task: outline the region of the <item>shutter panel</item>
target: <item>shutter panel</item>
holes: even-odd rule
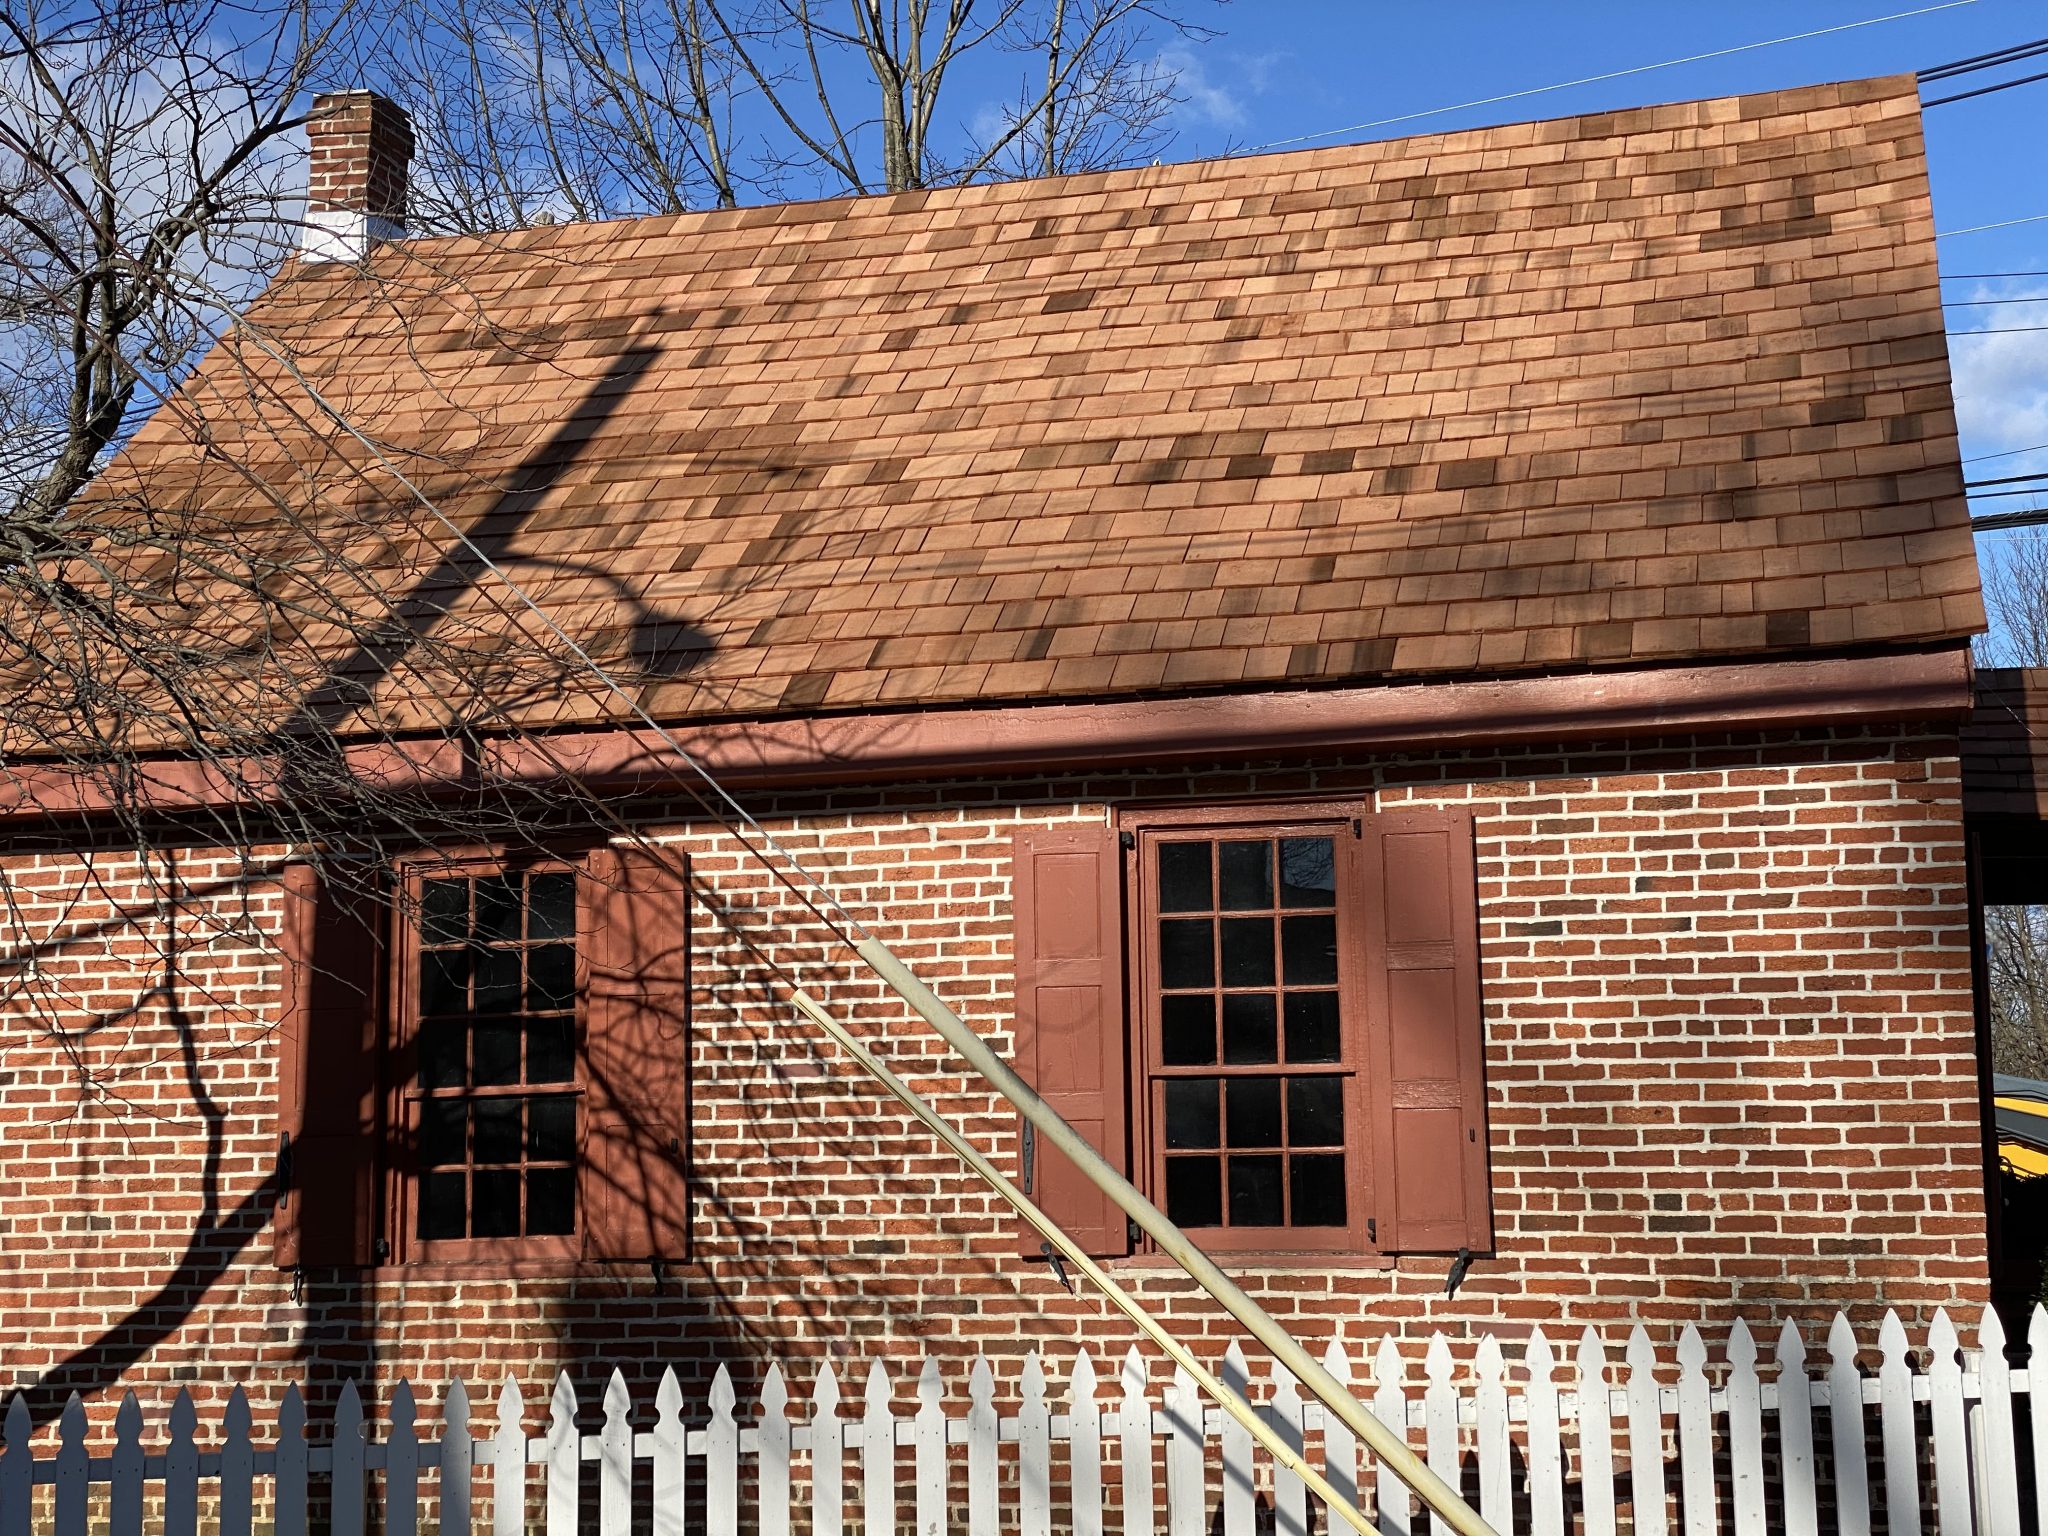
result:
[[[1381,1251],[1422,1253],[1489,1252],[1492,1242],[1479,978],[1475,860],[1472,817],[1467,810],[1400,810],[1364,819],[1364,840],[1369,1094],[1374,1145],[1374,1208]]]
[[[1105,827],[1020,828],[1015,837],[1013,875],[1017,1069],[1051,1106],[1120,1172],[1127,1172],[1121,885],[1121,856],[1114,831]],[[1036,1136],[1033,1156],[1021,1179],[1032,1199],[1093,1257],[1114,1257],[1129,1251],[1125,1216],[1074,1165]],[[1039,1257],[1041,1237],[1025,1227],[1022,1252]]]
[[[383,1040],[379,985],[383,970],[381,903],[370,893],[335,887],[312,865],[298,862],[283,870],[282,989],[279,1029],[279,1125],[281,1137],[289,1136],[289,1171],[275,1211],[273,1231],[274,1262],[280,1266],[350,1266],[374,1263],[377,1226],[378,1066]]]
[[[604,848],[587,857],[579,884],[579,940],[584,978],[584,1140],[579,1184],[584,1256],[604,1260],[686,1260],[689,1255],[689,1063],[688,1059],[689,917],[687,862],[681,850],[661,848]]]

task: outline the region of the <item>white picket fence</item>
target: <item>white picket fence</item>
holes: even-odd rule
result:
[[[85,1411],[75,1394],[61,1416],[54,1456],[35,1457],[28,1409],[18,1394],[0,1421],[0,1534],[138,1536],[149,1499],[165,1536],[197,1536],[202,1518],[225,1536],[249,1536],[259,1508],[274,1518],[276,1536],[307,1536],[310,1501],[334,1536],[362,1536],[379,1503],[383,1536],[416,1533],[424,1496],[437,1496],[443,1532],[474,1529],[478,1469],[488,1469],[493,1536],[576,1536],[594,1514],[598,1535],[713,1536],[865,1533],[984,1536],[1104,1536],[1106,1509],[1121,1536],[1210,1536],[1219,1500],[1222,1536],[1303,1536],[1332,1529],[1293,1474],[1259,1464],[1251,1437],[1178,1375],[1157,1404],[1135,1348],[1108,1403],[1089,1354],[1075,1356],[1059,1412],[1036,1354],[1025,1362],[1016,1414],[999,1414],[989,1364],[974,1363],[965,1418],[946,1417],[939,1368],[927,1360],[917,1378],[915,1415],[899,1418],[892,1379],[879,1361],[868,1368],[862,1413],[844,1416],[837,1374],[820,1369],[807,1416],[793,1421],[780,1367],[768,1369],[755,1422],[741,1426],[729,1372],[718,1368],[704,1424],[690,1426],[674,1372],[663,1375],[652,1429],[634,1430],[624,1378],[613,1372],[596,1434],[577,1428],[578,1399],[566,1375],[557,1379],[544,1433],[528,1435],[525,1399],[509,1377],[498,1395],[495,1430],[478,1438],[460,1382],[445,1392],[439,1439],[421,1438],[411,1386],[393,1390],[385,1435],[373,1443],[355,1386],[342,1390],[327,1443],[310,1442],[298,1388],[283,1397],[273,1447],[257,1449],[244,1391],[231,1394],[217,1451],[198,1449],[196,1409],[182,1389],[169,1413],[167,1449],[145,1453],[140,1408],[131,1392],[119,1407],[110,1454],[91,1455]],[[1999,1320],[1987,1308],[1969,1356],[1944,1311],[1929,1328],[1927,1369],[1916,1371],[1897,1315],[1884,1319],[1876,1377],[1861,1374],[1853,1330],[1838,1315],[1817,1376],[1795,1327],[1780,1330],[1772,1379],[1760,1378],[1751,1330],[1735,1324],[1715,1388],[1699,1332],[1683,1331],[1671,1385],[1641,1327],[1629,1338],[1619,1385],[1598,1335],[1583,1333],[1567,1381],[1547,1335],[1533,1332],[1514,1373],[1490,1334],[1462,1372],[1441,1334],[1428,1346],[1419,1393],[1397,1346],[1381,1340],[1366,1402],[1382,1423],[1403,1426],[1440,1474],[1476,1491],[1480,1512],[1503,1534],[1612,1536],[1624,1509],[1640,1536],[1765,1536],[1870,1535],[1874,1506],[1889,1536],[1921,1536],[1926,1507],[1940,1536],[2048,1534],[2048,1480],[2037,1479],[2022,1521],[2014,1407],[2031,1377],[2007,1365]],[[1295,1447],[1317,1448],[1332,1484],[1365,1503],[1384,1536],[1410,1536],[1418,1515],[1405,1488],[1277,1367],[1259,1383],[1234,1345],[1222,1372]],[[2048,1413],[2023,1415],[2034,1468],[2048,1466]],[[2048,1314],[2037,1308],[2029,1331],[2030,1359],[2048,1361]],[[637,1465],[651,1463],[651,1510],[634,1520]],[[1352,1363],[1333,1343],[1328,1368],[1349,1381]],[[1265,1472],[1271,1526],[1257,1508]]]

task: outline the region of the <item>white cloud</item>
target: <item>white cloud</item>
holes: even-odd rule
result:
[[[1199,50],[1185,43],[1174,43],[1161,50],[1157,62],[1160,72],[1169,77],[1181,99],[1177,114],[1190,125],[1234,129],[1245,127],[1250,117],[1247,99],[1264,93],[1282,56],[1274,53],[1250,55],[1221,50]],[[1218,75],[1234,76],[1228,83]],[[1210,65],[1221,66],[1214,74]]]
[[[2006,455],[1975,472],[1984,476],[2015,474],[2048,467],[2048,454],[2014,453],[2048,443],[2048,330],[2023,330],[2018,327],[2048,326],[2048,291],[2033,285],[1977,288],[1966,297],[2027,300],[1958,310],[1963,324],[1950,332],[1951,363],[1959,426],[1966,456]]]

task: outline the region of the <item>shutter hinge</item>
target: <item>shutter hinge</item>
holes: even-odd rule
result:
[[[292,1187],[293,1171],[291,1135],[286,1131],[280,1134],[280,1141],[276,1163],[278,1190],[276,1203],[279,1209],[283,1209]]]
[[[380,1265],[389,1261],[391,1254],[391,1245],[387,1238],[379,1237],[374,1240],[372,1247],[373,1260]]]
[[[302,1263],[293,1265],[291,1272],[290,1287],[291,1299],[294,1305],[303,1304],[305,1296],[305,1268]]]
[[[1377,1247],[1377,1227],[1376,1218],[1369,1217],[1367,1221],[1367,1230],[1368,1242]]]
[[[1075,1293],[1075,1287],[1071,1278],[1066,1271],[1062,1257],[1049,1241],[1041,1241],[1040,1248],[1041,1255],[1047,1262],[1054,1276],[1069,1294]]]
[[[1446,1299],[1452,1298],[1468,1274],[1471,1263],[1471,1249],[1460,1247],[1447,1275]]]
[[[1140,1243],[1143,1235],[1135,1219],[1126,1216],[1126,1231],[1127,1243],[1134,1247]]]
[[[1033,1191],[1035,1160],[1035,1126],[1028,1119],[1022,1121],[1020,1158],[1021,1162],[1021,1192],[1029,1197]]]
[[[656,1295],[665,1295],[668,1272],[667,1266],[664,1260],[660,1258],[651,1259],[651,1268],[654,1284],[654,1290]]]
[[[1136,843],[1135,833],[1126,829],[1119,832],[1119,847],[1126,851],[1135,849]]]
[[[1351,828],[1354,839],[1362,839],[1362,818],[1353,818],[1351,822]]]

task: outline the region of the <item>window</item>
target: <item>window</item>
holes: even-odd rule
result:
[[[402,912],[412,919],[402,955],[403,1003],[398,1056],[418,1065],[401,1093],[403,1142],[415,1150],[408,1226],[417,1256],[480,1257],[491,1240],[570,1239],[575,1232],[581,1086],[576,1038],[576,877],[572,869],[552,866],[449,871],[444,865],[411,876]]]
[[[1068,825],[1020,830],[1015,862],[1018,1063],[1043,1096],[1204,1246],[1223,1251],[1361,1253],[1484,1251],[1490,1247],[1473,837],[1470,814],[1456,809],[1377,812],[1362,803],[1130,812],[1116,829]],[[1131,1238],[1121,1216],[1063,1157],[1033,1145],[1023,1173],[1037,1200],[1096,1255],[1126,1252]]]
[[[276,1256],[281,1265],[457,1264],[683,1259],[688,1243],[687,872],[681,856],[659,849],[597,849],[572,859],[440,854],[399,862],[381,894],[371,870],[340,879],[306,864],[287,868]]]
[[[1340,985],[1355,917],[1349,910],[1355,874],[1339,889],[1338,860],[1354,858],[1347,826],[1311,821],[1268,828],[1147,830],[1139,838],[1141,930],[1135,1041],[1152,1187],[1175,1223],[1220,1246],[1352,1247],[1365,1238],[1348,1194],[1352,1174],[1365,1163],[1357,1104],[1362,1032],[1345,1015],[1360,1005],[1359,988]]]

